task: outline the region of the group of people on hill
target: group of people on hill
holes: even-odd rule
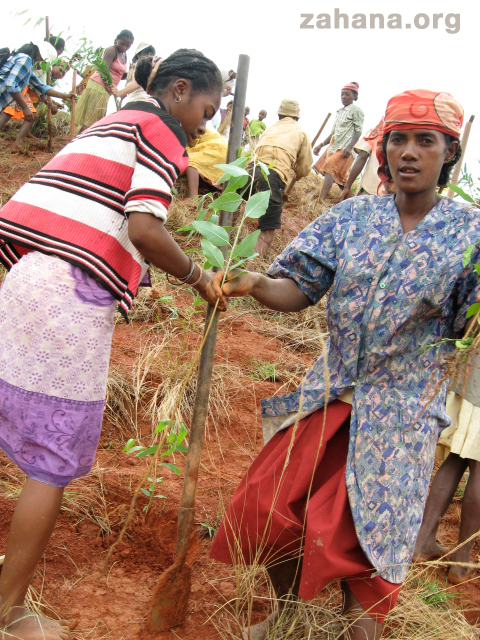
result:
[[[263,640],[290,597],[314,598],[331,580],[341,579],[344,614],[352,620],[343,640],[378,640],[386,615],[394,607],[413,554],[424,511],[439,431],[450,424],[441,364],[466,329],[468,307],[480,298],[480,287],[474,265],[480,262],[480,210],[474,205],[440,197],[437,192],[459,158],[463,107],[445,92],[407,91],[392,97],[386,106],[380,142],[375,146],[380,170],[395,186],[395,193],[345,198],[306,227],[275,260],[268,272],[211,273],[184,252],[165,228],[174,182],[189,166],[189,144],[193,149],[222,103],[226,80],[214,62],[197,50],[180,49],[161,61],[139,51],[130,86],[141,97],[90,125],[21,188],[0,211],[0,260],[9,271],[0,290],[0,448],[27,476],[16,506],[0,577],[0,634],[27,640],[69,640],[73,624],[32,615],[25,606],[26,592],[55,526],[65,487],[91,470],[100,434],[116,306],[127,317],[148,266],[153,264],[224,312],[231,297],[251,295],[262,305],[280,312],[296,312],[318,303],[326,294],[329,343],[296,391],[262,401],[262,419],[266,443],[234,495],[210,552],[223,563],[263,561],[279,599],[278,610],[267,620],[245,632],[251,640]],[[286,186],[310,173],[313,159],[310,140],[299,124],[299,103],[284,99],[278,110],[278,121],[263,132],[256,146],[256,156],[271,166],[268,184],[252,157],[249,170],[254,193],[271,188],[270,205],[260,225],[259,252],[266,247],[279,223]],[[327,176],[343,176],[361,127],[352,84],[341,92],[345,110],[322,146],[330,147],[319,168]],[[134,37],[123,32],[103,55],[115,82],[126,73],[124,55]],[[22,96],[40,47],[14,61],[26,66],[20,81],[0,94],[4,108],[12,96],[29,115]],[[104,109],[111,86],[92,76],[86,85],[84,108]],[[456,479],[468,463],[471,482],[477,482],[479,460],[464,446],[450,475]],[[471,262],[464,266],[464,251],[471,246]],[[37,88],[43,96],[53,90],[41,84]],[[480,526],[474,517],[469,526]]]

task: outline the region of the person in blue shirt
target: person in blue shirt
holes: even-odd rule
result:
[[[60,92],[42,82],[34,73],[35,64],[45,61],[50,64],[58,57],[55,48],[47,42],[42,42],[38,45],[32,43],[26,44],[14,51],[9,59],[4,63],[0,69],[0,131],[11,118],[10,114],[4,113],[4,109],[14,102],[23,110],[24,122],[21,127],[12,150],[18,151],[23,140],[30,130],[36,115],[31,109],[24,95],[24,91],[29,85],[41,96],[51,96],[66,100],[70,100],[73,95]]]

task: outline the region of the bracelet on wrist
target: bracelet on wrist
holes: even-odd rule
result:
[[[179,282],[173,282],[170,278],[170,274],[167,273],[166,276],[168,281],[171,285],[176,286],[187,285],[192,286],[196,284],[200,281],[203,271],[200,267],[200,274],[198,278],[193,285],[190,282],[194,274],[196,265],[192,258],[188,257],[191,263],[191,266],[189,272],[186,276],[182,277],[178,277],[175,279]]]
[[[195,280],[195,282],[190,283],[190,282],[185,284],[187,284],[190,286],[195,287],[200,281],[203,275],[203,271],[202,267],[199,267],[200,271],[197,280]]]

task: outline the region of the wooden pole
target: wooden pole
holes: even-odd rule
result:
[[[194,522],[196,490],[207,416],[215,347],[220,313],[209,303],[206,316],[205,331],[209,328],[202,350],[198,370],[197,387],[191,423],[189,442],[184,478],[184,485],[178,514],[176,560],[160,577],[152,599],[152,607],[148,620],[149,626],[156,631],[165,631],[184,622],[188,611],[188,603],[191,587],[191,568],[186,562],[187,554]],[[227,155],[227,162],[235,161],[243,136],[243,124],[250,57],[240,54],[237,72],[237,79],[232,112],[232,123],[230,131]],[[233,213],[220,211],[218,225],[232,227]],[[226,258],[227,247],[221,247],[222,252]]]
[[[322,124],[319,130],[316,135],[312,141],[311,145],[312,147],[313,148],[315,144],[322,132],[325,126],[331,115],[331,113],[329,112]]]
[[[75,136],[75,118],[76,100],[76,96],[72,95],[71,106],[71,128],[70,139],[73,140]],[[76,93],[77,70],[73,70],[72,90],[72,94]]]
[[[461,144],[462,152],[460,158],[455,166],[450,184],[457,185],[465,154],[466,149],[470,132],[475,117],[476,116],[472,115],[467,123],[466,123],[463,135],[461,140]],[[448,189],[446,196],[453,199],[454,193],[452,189]]]
[[[48,152],[52,152],[52,140],[53,136],[52,125],[51,100],[49,96],[47,96],[47,115],[48,137],[48,147],[47,145]],[[45,19],[46,27],[46,41],[48,41],[50,36],[49,21],[48,15]],[[50,86],[51,80],[51,73],[49,68],[47,72],[46,84]]]

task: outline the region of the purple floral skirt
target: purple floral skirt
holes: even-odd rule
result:
[[[89,472],[93,463],[101,428],[114,321],[115,300],[105,289],[83,271],[59,258],[38,252],[30,252],[23,256],[7,275],[0,291],[0,449],[30,477],[56,487],[64,487],[72,480]]]

